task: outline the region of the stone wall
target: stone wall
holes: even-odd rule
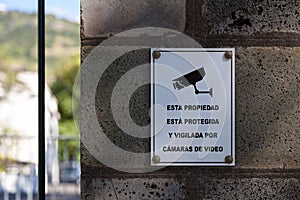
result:
[[[236,166],[231,168],[217,167],[168,167],[147,173],[129,173],[118,171],[103,164],[91,154],[84,144],[81,145],[82,181],[81,185],[82,199],[270,199],[300,199],[300,67],[300,1],[296,0],[285,1],[273,0],[241,0],[237,1],[223,0],[170,0],[166,1],[152,0],[139,1],[135,0],[81,0],[82,11],[81,20],[82,62],[98,44],[116,34],[130,29],[150,26],[167,28],[182,32],[195,40],[203,47],[234,47],[236,51],[236,106]],[[106,84],[102,89],[98,89],[95,97],[86,97],[84,91],[81,92],[81,113],[85,113],[89,105],[85,102],[85,98],[96,98],[96,113],[99,122],[115,145],[132,152],[140,153],[149,152],[149,139],[136,139],[123,134],[114,122],[109,110],[111,94],[114,85]],[[136,65],[149,62],[146,50],[128,53],[112,64],[111,71],[107,70],[105,80],[111,80],[125,73],[129,65]],[[137,124],[146,124],[150,122],[143,107],[149,107],[149,87],[145,86],[139,89],[135,94],[132,105],[138,105],[131,110],[133,118]],[[87,126],[89,119],[81,115],[81,134],[84,138],[92,128]],[[119,163],[126,168],[143,168],[151,162],[137,163],[133,158],[129,163]],[[91,80],[85,74],[87,70],[83,64],[81,71],[82,88],[87,89],[85,84]],[[122,38],[114,46],[121,49],[129,38]],[[152,45],[159,48],[160,40]],[[184,47],[194,47],[192,42]],[[117,155],[106,155],[112,159]],[[178,47],[175,42],[173,46]],[[99,150],[99,154],[104,153]]]

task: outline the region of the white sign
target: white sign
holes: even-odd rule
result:
[[[225,48],[227,49],[151,49],[151,135],[151,165],[156,166],[165,166],[169,165],[186,166],[235,166],[234,135],[235,120],[234,97],[234,79],[235,53],[234,49]]]

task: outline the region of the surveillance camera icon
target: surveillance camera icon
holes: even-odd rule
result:
[[[184,75],[173,80],[173,85],[174,89],[180,90],[191,85],[193,85],[193,86],[195,90],[195,94],[209,94],[212,98],[213,96],[213,90],[211,87],[209,91],[199,91],[197,88],[196,83],[202,80],[203,80],[204,77],[206,73],[203,67],[200,68]]]

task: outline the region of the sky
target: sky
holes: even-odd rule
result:
[[[45,9],[47,14],[53,14],[58,17],[77,22],[79,23],[80,15],[80,0],[45,0],[46,9],[45,7]],[[0,11],[12,11],[10,10],[33,13],[38,11],[37,10],[38,0],[0,0]]]

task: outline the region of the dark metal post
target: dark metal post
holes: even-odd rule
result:
[[[45,200],[45,0],[38,0],[38,92],[39,90],[38,99],[38,137],[38,152],[39,156],[38,165],[38,200]]]

